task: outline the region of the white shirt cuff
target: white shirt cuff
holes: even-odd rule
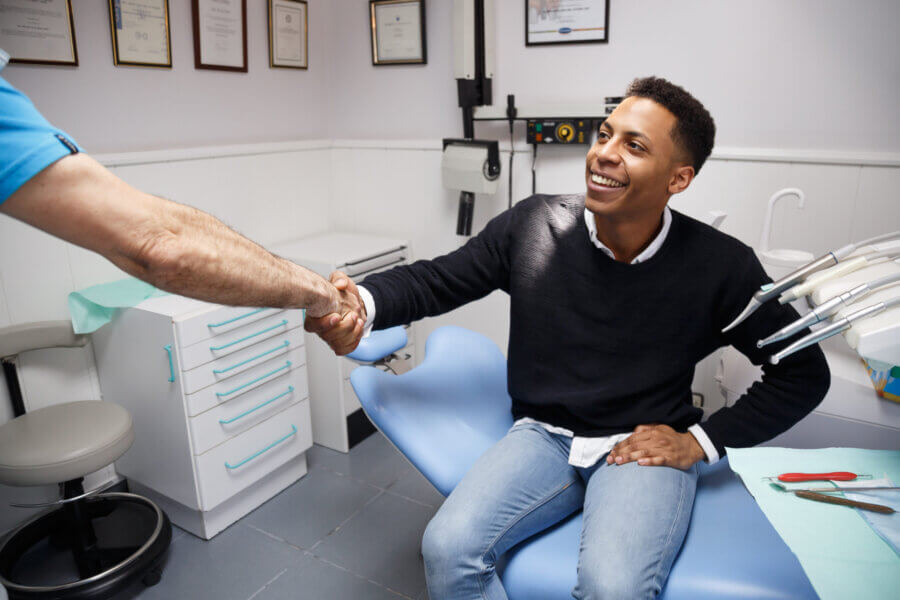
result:
[[[703,450],[706,456],[706,462],[711,465],[716,463],[720,458],[718,452],[708,436],[699,424],[696,424],[689,427],[688,430],[697,441]]]
[[[370,292],[364,287],[358,284],[357,288],[364,305],[367,316],[363,331],[363,337],[367,337],[371,332],[374,321],[376,310],[374,298]]]

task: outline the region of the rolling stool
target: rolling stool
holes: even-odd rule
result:
[[[0,483],[13,486],[60,485],[61,499],[51,503],[13,506],[50,508],[14,530],[0,545],[0,586],[5,587],[10,600],[43,599],[97,600],[108,598],[138,580],[153,586],[161,579],[162,560],[171,540],[171,524],[166,514],[150,500],[133,494],[84,492],[83,477],[113,463],[128,450],[134,439],[131,416],[121,406],[101,401],[77,401],[54,405],[26,413],[12,358],[22,352],[47,348],[85,346],[87,337],[74,335],[69,321],[55,321],[29,324],[0,329],[0,354],[16,417],[0,427]]]

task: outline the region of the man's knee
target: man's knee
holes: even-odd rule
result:
[[[600,568],[585,568],[579,565],[577,586],[573,595],[580,600],[621,600],[652,599],[658,595],[659,587],[652,577],[637,569],[630,569],[620,565],[615,567],[611,566]]]
[[[434,569],[458,567],[475,562],[483,550],[478,547],[477,538],[473,534],[472,524],[462,515],[449,514],[445,511],[439,511],[432,519],[427,526],[422,541],[422,554],[427,568]]]

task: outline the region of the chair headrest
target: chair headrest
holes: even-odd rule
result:
[[[26,323],[0,329],[0,357],[6,357],[16,355],[22,352],[41,349],[63,347],[84,347],[87,343],[89,337],[82,335],[76,335],[73,330],[71,322],[63,320]]]

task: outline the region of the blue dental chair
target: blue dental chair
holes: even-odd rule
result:
[[[446,497],[477,458],[504,435],[512,425],[511,402],[506,389],[506,360],[496,345],[483,335],[458,327],[442,327],[427,339],[424,363],[399,377],[373,367],[359,367],[351,375],[351,382],[366,414],[394,446]],[[797,560],[723,459],[712,467],[702,463],[691,523],[686,538],[660,597],[667,600],[802,599],[817,597]],[[579,513],[519,544],[504,556],[498,569],[510,600],[568,600],[576,583],[576,571],[582,519]],[[400,337],[399,328],[392,328],[368,337],[357,352],[371,356],[387,356],[406,344],[405,334]]]

